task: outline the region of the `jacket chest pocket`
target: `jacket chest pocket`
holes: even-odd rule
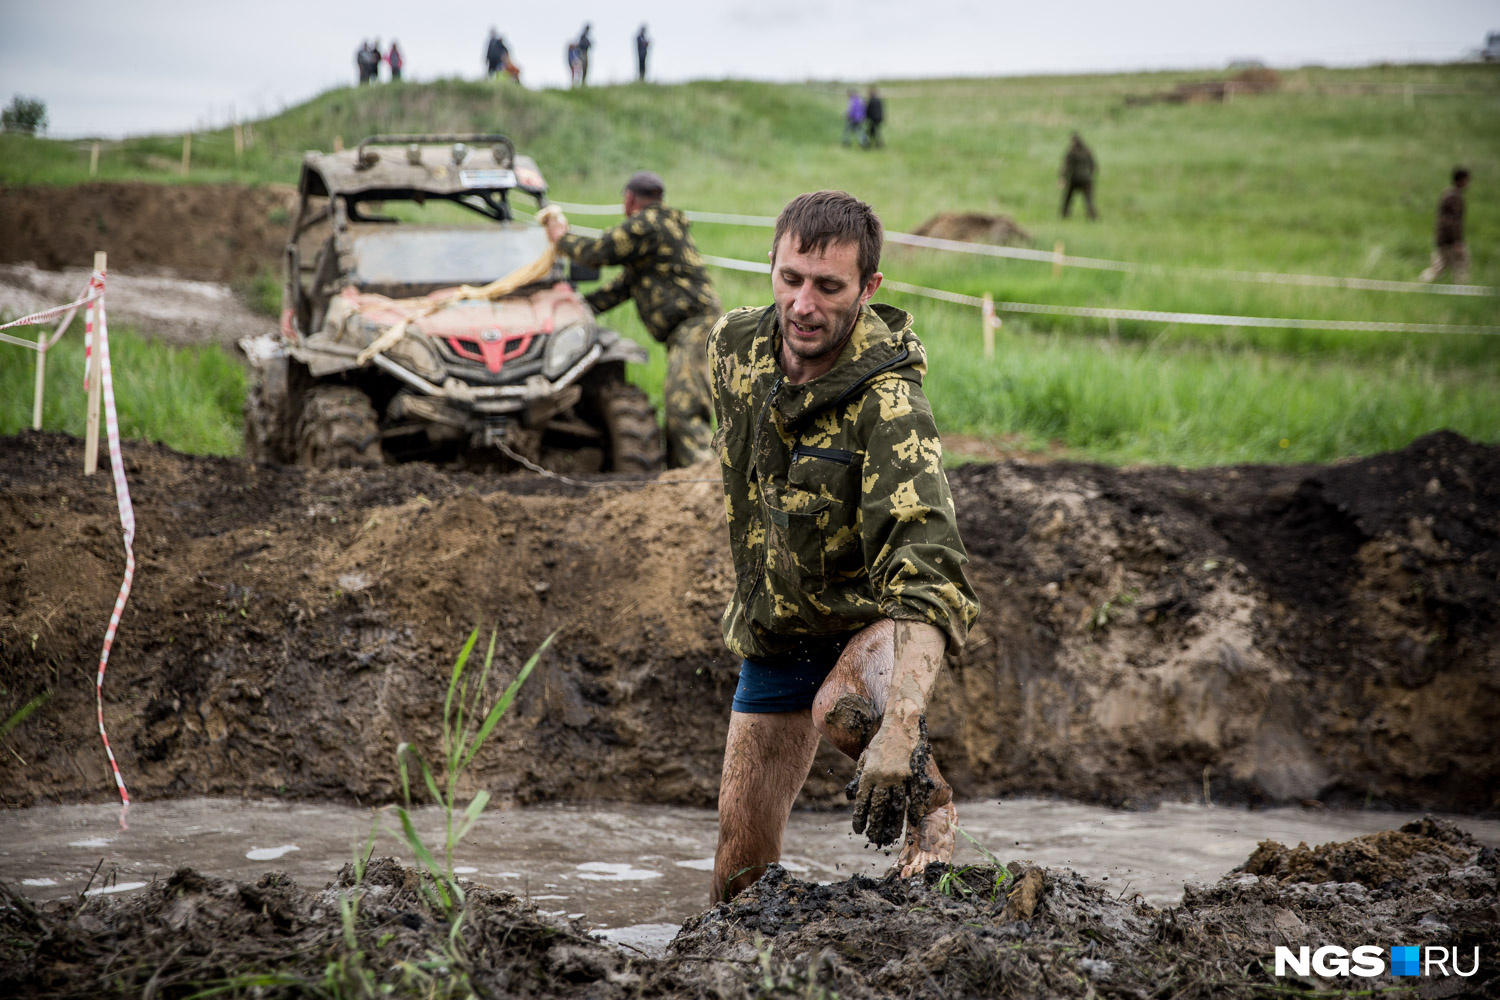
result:
[[[854,452],[798,445],[792,450],[786,488],[778,505],[768,506],[771,534],[779,537],[777,545],[786,547],[785,563],[778,552],[777,565],[789,565],[813,593],[821,592],[830,581],[859,566],[859,553],[857,521],[860,465]]]
[[[767,503],[766,508],[766,573],[791,586],[788,596],[799,591],[815,594],[826,588],[825,535],[834,508],[840,506],[822,498],[816,498],[797,492],[789,491],[780,498],[782,503],[797,509],[786,509]]]

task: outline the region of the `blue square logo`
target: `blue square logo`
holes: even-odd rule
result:
[[[1419,957],[1420,949],[1416,946],[1392,946],[1391,951],[1391,975],[1396,976],[1419,976]]]

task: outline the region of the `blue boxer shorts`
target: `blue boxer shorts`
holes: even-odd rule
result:
[[[837,662],[852,635],[847,634],[834,637],[809,637],[791,652],[755,659],[746,658],[742,662],[732,707],[735,712],[760,714],[796,712],[810,709],[818,690]]]

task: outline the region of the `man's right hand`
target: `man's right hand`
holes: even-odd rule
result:
[[[562,211],[554,206],[547,206],[538,213],[537,218],[544,226],[547,237],[554,246],[562,236],[568,232],[569,223]]]

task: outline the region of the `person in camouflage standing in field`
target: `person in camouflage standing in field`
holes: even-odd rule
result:
[[[966,561],[930,407],[921,389],[926,355],[906,312],[869,301],[880,284],[881,225],[871,207],[840,191],[802,194],[785,208],[777,222],[771,255],[774,306],[733,310],[717,322],[709,340],[719,450],[736,590],[721,622],[727,646],[743,660],[732,707],[722,772],[713,901],[733,897],[779,859],[788,813],[811,768],[820,734],[859,765],[850,787],[855,831],[880,846],[906,837],[897,863],[904,877],[953,856],[956,815],[950,789],[933,760],[926,730],[926,702],[945,655],[962,647],[979,607],[962,569]]]
[[[1470,173],[1465,167],[1455,167],[1451,175],[1452,185],[1444,191],[1439,201],[1436,220],[1434,248],[1431,264],[1420,276],[1420,280],[1431,283],[1446,272],[1452,272],[1454,282],[1462,283],[1466,280],[1469,266],[1469,258],[1464,235],[1465,191],[1469,183]]]
[[[1078,133],[1074,132],[1064,158],[1060,173],[1059,182],[1064,188],[1061,209],[1062,218],[1068,218],[1071,202],[1075,192],[1083,194],[1089,220],[1097,219],[1093,195],[1093,189],[1096,167],[1092,152]]]
[[[628,179],[623,192],[624,222],[592,239],[567,233],[568,221],[560,214],[547,221],[547,234],[561,254],[589,266],[621,265],[621,275],[584,297],[597,314],[633,298],[641,319],[654,338],[668,346],[668,368],[664,392],[668,462],[676,468],[712,458],[712,434],[706,346],[707,334],[723,310],[689,232],[690,224],[682,211],[663,205],[664,185],[658,174],[641,170]]]

